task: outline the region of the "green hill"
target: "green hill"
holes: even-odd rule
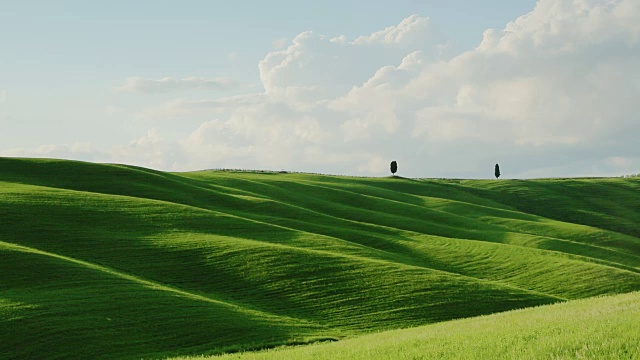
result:
[[[457,320],[408,329],[387,331],[338,342],[272,349],[268,351],[239,353],[214,357],[190,357],[187,359],[239,359],[244,360],[307,359],[324,360],[343,359],[360,360],[395,359],[590,359],[640,359],[640,349],[638,320],[640,316],[640,293],[635,293],[570,301],[566,303],[513,311],[469,319]]]
[[[375,331],[403,328],[574,299],[640,290],[640,179],[593,179],[502,181],[417,180],[398,178],[358,178],[296,174],[210,171],[172,174],[135,167],[54,160],[0,158],[0,358],[139,358],[223,352],[324,339],[340,339]]]

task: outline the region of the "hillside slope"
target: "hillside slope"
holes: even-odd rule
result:
[[[173,174],[129,166],[95,164],[69,161],[0,158],[0,351],[5,358],[43,357],[66,358],[73,354],[89,357],[132,358],[210,353],[326,338],[341,338],[372,331],[408,327],[579,298],[640,290],[640,179],[590,179],[510,181],[457,181],[390,178],[367,179],[297,174],[218,172],[211,171]]]
[[[194,360],[214,359],[225,360],[233,359],[244,360],[306,359],[323,360],[343,359],[358,360],[399,359],[603,359],[640,359],[640,328],[637,323],[640,313],[640,292],[628,294],[591,298],[473,318],[446,322],[408,329],[395,330],[367,335],[339,342],[280,348],[266,351],[229,354],[218,357],[197,357],[179,358]]]

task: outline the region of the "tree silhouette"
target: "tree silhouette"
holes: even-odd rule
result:
[[[392,161],[390,165],[390,169],[392,173],[393,176],[395,176],[395,174],[397,171],[397,163],[396,161]]]
[[[497,180],[500,176],[501,175],[499,166],[497,163],[495,166],[494,176],[495,174],[495,176]]]

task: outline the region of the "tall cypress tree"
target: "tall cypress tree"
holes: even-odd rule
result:
[[[397,163],[396,161],[392,161],[390,165],[390,169],[392,173],[392,175],[396,176],[395,175],[396,171],[397,173]]]
[[[497,180],[500,176],[501,175],[499,166],[497,163],[495,166],[494,176],[495,174],[495,176]]]

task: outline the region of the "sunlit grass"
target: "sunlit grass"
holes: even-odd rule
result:
[[[286,359],[328,359],[375,360],[380,359],[640,359],[640,328],[637,323],[640,316],[640,292],[609,297],[593,298],[469,319],[459,320],[403,330],[397,330],[374,334],[338,342],[283,348],[251,353],[240,353],[217,357],[190,357],[187,359],[240,359],[244,360],[261,359],[267,360]]]

